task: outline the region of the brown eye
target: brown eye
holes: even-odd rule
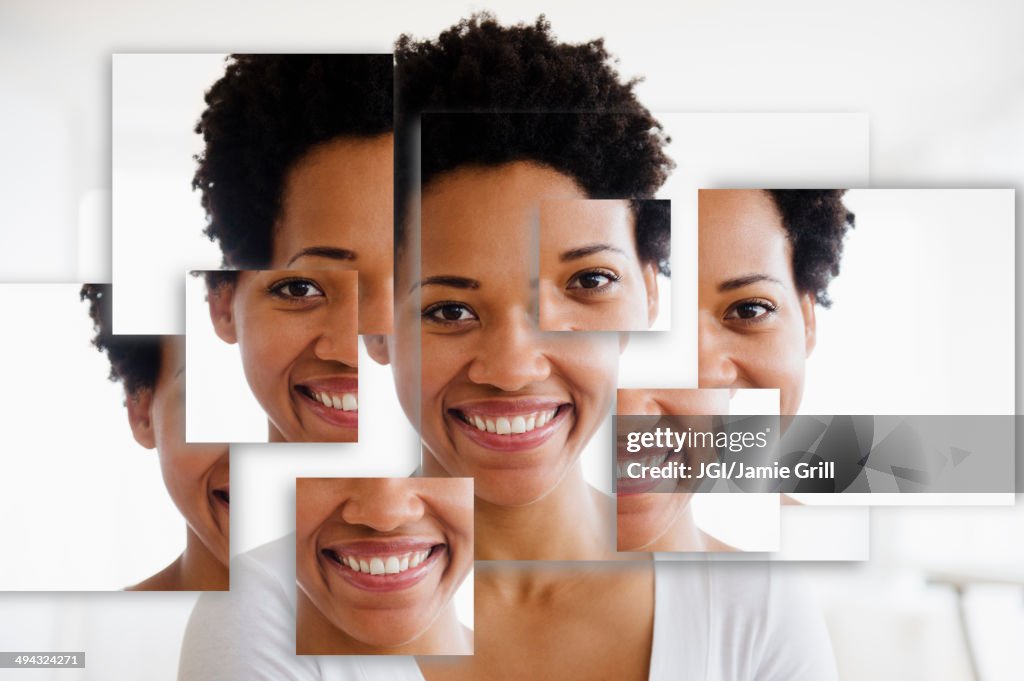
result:
[[[454,302],[442,302],[429,306],[422,314],[423,318],[428,320],[443,323],[454,324],[478,319],[469,307],[463,304]]]
[[[585,290],[589,292],[597,292],[608,287],[620,280],[620,276],[609,270],[594,269],[577,273],[571,277],[566,287],[568,289]]]
[[[746,300],[734,304],[727,312],[724,318],[728,320],[734,320],[744,322],[749,322],[758,320],[777,311],[776,306],[769,301],[763,300]]]
[[[326,296],[315,282],[305,279],[288,279],[274,283],[269,289],[271,294],[287,300],[307,299]]]

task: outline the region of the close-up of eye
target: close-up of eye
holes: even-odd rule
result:
[[[621,277],[613,271],[605,269],[590,269],[574,274],[569,280],[566,288],[572,290],[577,293],[583,293],[587,294],[603,292],[619,281]]]
[[[432,304],[425,309],[422,314],[423,319],[437,323],[449,325],[460,324],[478,319],[475,313],[466,305],[456,302],[446,301]]]
[[[756,323],[761,321],[769,315],[774,314],[777,310],[777,306],[769,301],[762,299],[753,299],[739,302],[730,307],[723,319],[749,323]]]
[[[274,296],[287,300],[298,300],[325,297],[323,290],[313,281],[306,279],[293,278],[276,282],[267,289]]]

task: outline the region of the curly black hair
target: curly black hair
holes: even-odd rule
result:
[[[817,303],[827,308],[832,305],[827,293],[827,288],[832,278],[839,274],[844,238],[850,228],[854,227],[855,215],[847,209],[842,200],[846,190],[767,190],[779,211],[792,249],[792,260],[796,287],[800,292],[813,294]]]
[[[207,106],[194,130],[204,136],[205,151],[195,159],[199,163],[191,185],[202,192],[202,204],[210,221],[204,233],[220,245],[226,267],[241,269],[263,269],[270,265],[274,226],[280,212],[281,195],[288,172],[296,162],[315,146],[342,137],[372,137],[393,131],[393,62],[391,54],[349,54],[235,55],[230,56],[225,73],[206,93]]]
[[[112,331],[111,300],[112,288],[110,284],[84,284],[80,291],[80,299],[89,301],[89,312],[96,334],[91,343],[100,351],[106,353],[111,365],[109,377],[111,381],[122,381],[126,395],[132,396],[143,390],[155,388],[162,359],[161,336],[135,335],[114,335]]]
[[[652,114],[637,100],[634,89],[639,79],[623,81],[601,39],[575,45],[557,42],[543,14],[531,25],[501,26],[490,13],[478,13],[445,31],[435,40],[418,41],[405,34],[396,43],[396,244],[401,244],[408,197],[418,166],[420,187],[426,187],[434,178],[463,166],[495,166],[514,161],[534,161],[572,177],[590,198],[650,199],[675,165],[663,150],[670,140]],[[635,210],[638,247],[650,262],[666,266],[668,259],[668,212],[660,210]],[[420,123],[419,145],[410,132]]]

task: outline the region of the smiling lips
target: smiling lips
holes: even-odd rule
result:
[[[409,588],[423,580],[440,559],[446,548],[444,544],[432,544],[425,542],[400,542],[393,545],[364,542],[323,549],[321,552],[335,569],[347,582],[360,589],[371,591],[395,591]]]
[[[353,376],[313,380],[297,385],[296,390],[304,398],[303,403],[308,405],[312,412],[332,425],[348,428],[358,428],[358,403],[357,392],[358,380]]]
[[[570,404],[535,399],[515,401],[488,401],[462,405],[449,411],[455,422],[470,439],[486,448],[507,451],[531,449],[538,446],[552,436],[571,408]]]

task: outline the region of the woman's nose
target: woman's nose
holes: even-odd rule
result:
[[[702,320],[699,322],[698,341],[698,379],[700,388],[728,388],[737,384],[740,374],[735,358],[727,338],[722,330],[715,329],[713,323]]]
[[[520,390],[533,383],[544,381],[550,374],[550,365],[545,353],[544,339],[530,313],[525,311],[485,329],[476,348],[476,355],[469,366],[469,379],[475,383],[491,385],[505,391],[512,392]]]
[[[416,521],[423,517],[425,509],[423,501],[414,491],[407,478],[380,478],[356,480],[355,491],[342,507],[342,519],[348,524],[365,526],[379,532],[391,532],[405,525]]]
[[[367,335],[388,335],[392,334],[393,318],[393,282],[390,277],[385,281],[375,281],[369,277],[360,276],[359,283],[359,333]]]
[[[353,367],[358,366],[358,309],[354,297],[350,304],[331,304],[320,319],[310,323],[318,325],[313,331],[317,334],[314,344],[314,353],[321,360],[338,362]]]

